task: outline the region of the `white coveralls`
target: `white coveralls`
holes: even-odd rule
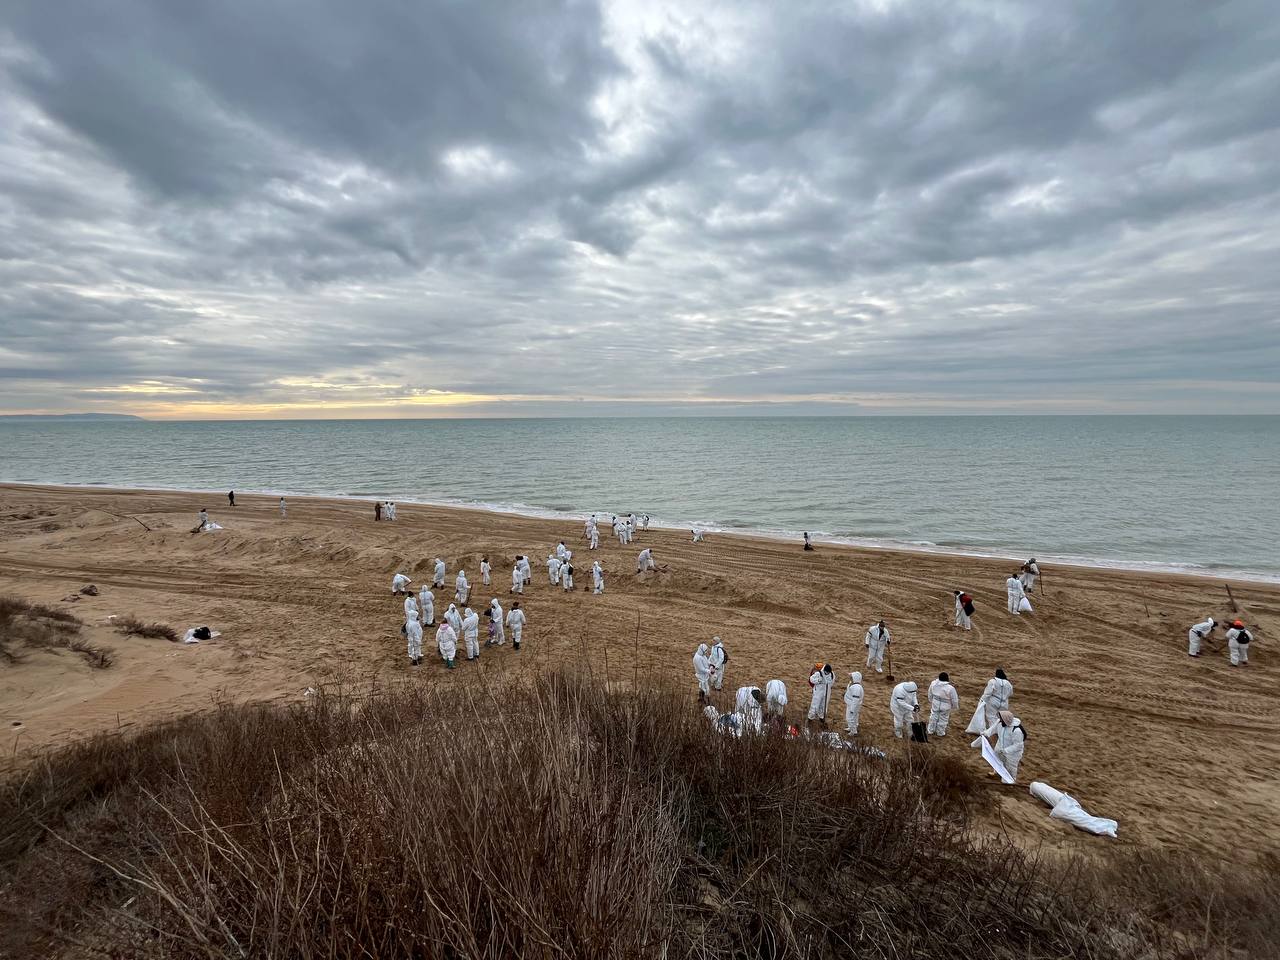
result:
[[[1249,661],[1248,654],[1249,645],[1251,641],[1251,635],[1247,630],[1232,627],[1226,634],[1231,665],[1248,665]]]
[[[514,648],[519,650],[522,638],[522,633],[526,620],[525,614],[523,610],[518,608],[514,608],[507,613],[506,621],[506,625],[511,631]]]
[[[547,559],[547,565],[550,585],[560,585],[560,573],[562,565],[561,559],[554,555],[549,555]]]
[[[432,593],[428,586],[424,584],[420,589],[419,598],[419,602],[421,617],[423,624],[427,626],[433,626],[435,622],[434,602],[434,598]]]
[[[905,731],[909,736],[911,723],[918,709],[917,684],[911,681],[905,681],[896,685],[891,694],[890,704],[894,725],[894,736],[901,739]]]
[[[451,603],[445,612],[444,617],[445,621],[449,623],[453,629],[456,635],[461,636],[462,628],[462,618],[455,605]]]
[[[512,582],[511,593],[522,594],[524,581],[522,572],[518,563],[513,567],[512,574]]]
[[[864,639],[864,643],[868,650],[866,665],[869,668],[874,666],[877,672],[883,672],[882,665],[885,652],[892,639],[891,634],[887,627],[882,630],[878,624],[871,626],[867,631]]]
[[[414,595],[411,593],[405,597],[403,606],[406,619],[412,618],[416,620],[419,615],[419,610]]]
[[[480,648],[478,639],[479,627],[479,616],[468,607],[462,620],[462,629],[468,660],[472,660],[480,655]]]
[[[1190,656],[1198,656],[1204,639],[1210,634],[1217,624],[1213,618],[1209,618],[1194,625],[1188,632],[1189,647],[1188,652]]]
[[[493,638],[496,645],[505,645],[504,612],[497,598],[491,599],[490,609],[494,626],[494,634]]]
[[[604,593],[604,577],[602,568],[599,562],[595,561],[592,567],[593,589],[593,593],[597,595]]]
[[[597,527],[593,524],[590,529],[589,534],[589,549],[594,550],[598,548],[599,544],[599,535]]]
[[[482,584],[486,586],[490,585],[491,581],[491,566],[487,560],[481,560],[480,569],[482,580]]]
[[[437,558],[434,565],[433,580],[432,586],[436,588],[443,588],[445,583],[446,570],[446,566],[443,560]]]
[[[455,581],[455,595],[457,603],[465,605],[468,599],[470,586],[465,575],[465,571],[460,570]]]
[[[574,590],[573,575],[573,568],[571,563],[567,561],[561,566],[561,585],[566,592]]]
[[[987,684],[981,699],[983,703],[985,720],[988,727],[999,722],[999,711],[1008,710],[1013,688],[1012,683],[1006,679],[993,677]]]
[[[930,735],[945,737],[948,728],[951,712],[959,707],[958,693],[952,683],[935,678],[930,684],[928,694],[930,713],[927,730]]]
[[[652,557],[652,552],[651,548],[646,548],[638,554],[637,565],[637,573],[642,573],[647,571],[656,569],[656,565]]]
[[[704,697],[709,697],[710,691],[710,685],[714,668],[711,663],[707,644],[703,643],[699,645],[693,657],[693,666],[696,680],[700,691]]]
[[[391,586],[391,590],[394,595],[408,592],[411,581],[409,577],[401,573],[397,573],[393,578]]]
[[[722,689],[726,663],[728,658],[722,642],[717,636],[713,641],[710,651],[710,661],[715,670],[713,681],[714,689],[718,691]]]
[[[855,671],[850,674],[850,682],[846,689],[844,697],[845,705],[845,722],[848,733],[855,736],[859,731],[860,712],[863,704],[864,692],[861,672]]]
[[[457,633],[448,622],[441,624],[436,633],[436,641],[442,659],[447,663],[451,663],[456,658],[457,648]]]
[[[287,518],[287,506],[286,502],[284,498],[280,498],[279,505],[280,515],[282,519]]]
[[[955,597],[955,625],[962,627],[967,631],[971,630],[971,617],[965,613],[964,608],[959,596]]]
[[[745,686],[737,689],[735,704],[735,712],[741,717],[742,728],[746,731],[757,733],[761,730],[763,718],[762,704],[752,696],[752,691],[758,691],[759,687]]]
[[[1021,582],[1017,577],[1012,576],[1007,579],[1006,583],[1008,604],[1008,611],[1015,615],[1020,615],[1019,605],[1025,594],[1023,586]]]
[[[703,532],[697,529],[691,529],[692,539],[692,543],[698,543],[703,542]]]
[[[532,579],[531,565],[527,556],[522,556],[518,561],[525,585],[531,583]]]
[[[1016,780],[1019,765],[1025,749],[1025,734],[1021,727],[1021,721],[1015,717],[1011,725],[1005,726],[1000,720],[982,732],[984,737],[996,736],[995,753],[1011,777]]]
[[[809,681],[812,688],[811,704],[808,713],[808,719],[812,720],[817,719],[825,721],[829,697],[831,689],[834,684],[834,673],[828,673],[822,670],[815,670],[810,676]]]
[[[562,562],[567,558],[568,551],[566,546],[563,541],[558,543],[554,554],[556,558]]]
[[[786,685],[779,679],[773,679],[767,683],[765,689],[767,710],[770,715],[783,716],[788,701]]]
[[[1034,592],[1035,583],[1040,574],[1039,566],[1036,563],[1029,561],[1024,570],[1019,575],[1019,580],[1027,594]]]
[[[422,648],[423,634],[422,627],[415,615],[406,621],[405,627],[406,631],[408,654],[409,659],[415,662],[422,657]]]

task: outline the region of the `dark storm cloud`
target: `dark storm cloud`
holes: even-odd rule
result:
[[[510,400],[518,412],[615,410],[623,399],[664,410],[686,399],[728,411],[755,399],[779,409],[1147,409],[1278,410],[1280,166],[1280,14],[1271,3],[1051,4],[926,2],[681,4],[553,2],[339,3],[333,0],[187,5],[150,0],[55,3],[10,2],[0,24],[0,375],[4,409],[218,409],[327,402],[370,410],[450,392]]]

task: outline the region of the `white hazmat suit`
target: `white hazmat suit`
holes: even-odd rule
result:
[[[445,584],[446,566],[442,559],[436,558],[434,562],[433,579],[432,587],[436,588],[443,588]]]
[[[808,679],[812,688],[811,703],[807,716],[810,721],[816,719],[825,722],[829,698],[831,689],[834,684],[834,672],[828,669],[825,664],[823,668],[815,669]]]
[[[416,665],[417,661],[421,659],[423,635],[422,627],[416,616],[407,620],[405,626],[409,659]]]
[[[481,560],[480,569],[482,580],[482,584],[486,586],[490,585],[491,581],[491,564],[486,560]]]
[[[593,593],[597,595],[604,593],[605,584],[602,566],[598,561],[594,561],[592,567],[593,589]]]
[[[993,677],[986,686],[981,699],[984,710],[984,718],[988,727],[998,722],[1000,711],[1009,709],[1009,704],[1013,690],[1013,684],[1006,678]]]
[[[462,631],[468,660],[474,659],[480,655],[480,647],[478,638],[479,630],[479,617],[471,608],[466,608],[462,621]]]
[[[713,681],[714,690],[720,691],[722,687],[728,656],[721,639],[717,636],[713,638],[710,654],[710,661],[715,670]]]
[[[511,592],[517,594],[522,594],[524,581],[522,572],[518,563],[513,567],[512,574],[512,583]]]
[[[1189,647],[1188,652],[1190,656],[1198,656],[1203,642],[1216,627],[1217,623],[1212,617],[1194,625],[1188,632]]]
[[[644,548],[637,557],[637,573],[642,573],[647,571],[656,569],[656,565],[653,559],[651,548]]]
[[[1252,639],[1251,634],[1247,629],[1233,627],[1226,632],[1230,662],[1232,666],[1242,665],[1247,666],[1249,662],[1249,646]]]
[[[893,720],[895,737],[902,738],[905,732],[909,737],[912,720],[918,709],[917,684],[912,681],[905,681],[896,685],[891,693],[890,704]]]
[[[419,601],[420,613],[423,624],[427,626],[434,626],[435,622],[434,601],[434,597],[428,586],[424,584],[421,588],[419,594]]]
[[[511,632],[514,648],[519,650],[521,645],[523,628],[526,622],[525,614],[523,610],[517,607],[509,611],[506,618],[506,626]]]
[[[1015,615],[1020,615],[1019,605],[1025,596],[1025,592],[1022,584],[1018,577],[1014,576],[1010,576],[1006,582],[1008,605],[1008,611]]]
[[[500,646],[505,644],[505,625],[504,613],[500,603],[497,598],[492,598],[489,608],[491,612],[494,626],[494,634],[493,639],[495,644]]]
[[[742,730],[757,733],[761,731],[763,716],[763,704],[754,697],[753,692],[760,692],[759,687],[745,686],[738,689],[736,694],[735,711],[741,718]],[[761,700],[764,695],[761,691]]]
[[[930,735],[946,737],[951,712],[959,707],[958,694],[953,684],[939,677],[931,682],[928,691],[930,714],[927,730]]]
[[[469,593],[470,585],[463,570],[460,569],[455,581],[455,595],[457,603],[465,605],[469,597]]]
[[[996,736],[995,753],[1011,777],[1016,780],[1019,765],[1024,753],[1026,738],[1019,719],[1014,717],[1009,725],[998,719],[996,723],[982,732],[984,737]]]
[[[402,573],[398,573],[394,575],[391,586],[391,591],[394,595],[407,592],[409,591],[411,581],[410,578]]]
[[[883,660],[885,652],[892,640],[891,631],[877,623],[868,629],[864,639],[864,643],[868,651],[866,665],[869,669],[874,666],[877,672],[883,672]]]
[[[436,642],[441,656],[447,665],[452,666],[457,654],[457,633],[448,622],[441,624],[436,633]]]
[[[783,716],[788,701],[787,690],[784,682],[779,679],[772,679],[766,685],[765,689],[767,710],[770,715]]]
[[[971,630],[971,617],[965,612],[964,605],[961,599],[961,593],[955,594],[955,625],[961,627],[967,631]]]
[[[704,643],[699,645],[693,657],[693,667],[700,694],[704,697],[709,697],[710,691],[710,685],[714,668],[711,664],[708,645]]]
[[[862,672],[855,671],[850,674],[850,682],[846,689],[844,697],[845,703],[845,716],[846,728],[849,734],[856,735],[859,729],[860,713],[863,704],[864,692],[862,684]]]
[[[419,615],[419,611],[416,599],[412,593],[405,597],[403,606],[406,619],[412,618],[416,620]]]
[[[547,557],[547,566],[550,585],[559,585],[562,565],[562,560],[554,554]]]

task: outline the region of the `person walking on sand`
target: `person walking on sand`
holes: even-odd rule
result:
[[[972,626],[971,618],[975,609],[972,597],[966,592],[957,589],[954,593],[955,601],[955,626],[961,627],[966,631],[970,631]]]
[[[1218,625],[1214,618],[1210,617],[1190,627],[1188,634],[1189,647],[1188,652],[1191,657],[1199,657],[1202,642],[1208,638]]]
[[[527,555],[522,555],[517,557],[523,579],[524,586],[531,586],[532,578],[531,563]]]
[[[466,606],[462,620],[462,629],[468,661],[476,659],[480,656],[480,647],[478,638],[479,632],[479,616],[470,608]]]
[[[445,562],[439,558],[434,558],[433,579],[432,584],[433,588],[440,589],[445,586],[446,568]]]
[[[869,628],[865,634],[864,641],[867,651],[866,668],[874,667],[877,673],[883,672],[882,666],[885,653],[892,640],[891,634],[884,621],[880,620]]]
[[[927,733],[940,737],[946,737],[951,712],[959,707],[959,696],[954,686],[950,683],[948,673],[943,672],[929,685],[928,696],[930,707],[930,715],[927,728]]]
[[[498,599],[496,597],[491,599],[489,610],[490,615],[494,623],[493,638],[493,644],[500,646],[505,645],[504,612]]]
[[[405,627],[405,632],[407,640],[407,650],[411,665],[417,667],[422,661],[422,650],[423,632],[422,627],[416,616],[406,620]]]
[[[560,577],[562,562],[557,555],[553,554],[548,556],[546,562],[548,571],[549,581],[551,585],[556,586],[560,584]]]
[[[713,682],[714,689],[717,691],[721,690],[725,673],[726,665],[729,658],[720,636],[714,636],[710,652],[710,659],[715,671]]]
[[[419,594],[419,601],[420,613],[422,621],[425,626],[435,626],[434,596],[428,585],[424,583],[420,589]]]
[[[765,690],[767,709],[770,716],[775,716],[781,719],[784,715],[788,701],[787,690],[784,682],[779,679],[771,679],[766,685]]]
[[[457,651],[458,636],[453,626],[448,622],[443,622],[436,631],[436,640],[439,652],[447,668],[453,670]]]
[[[990,725],[981,733],[984,738],[996,737],[995,753],[1011,778],[1016,781],[1019,766],[1025,750],[1026,732],[1020,719],[1007,710],[999,711],[996,722]]]
[[[809,682],[811,689],[811,702],[807,716],[808,721],[817,720],[821,726],[826,727],[826,716],[830,692],[834,684],[834,670],[830,664],[816,664],[809,678]]]
[[[574,584],[573,577],[574,569],[570,561],[566,559],[561,566],[561,580],[562,586],[565,592],[569,592],[574,590]]]
[[[1253,639],[1250,632],[1242,621],[1238,619],[1231,622],[1226,633],[1229,653],[1229,661],[1232,666],[1249,666],[1249,645]]]
[[[710,686],[714,672],[714,667],[711,662],[707,644],[701,642],[693,656],[693,667],[699,690],[698,698],[700,702],[706,701],[710,695]]]
[[[506,619],[506,627],[511,630],[514,650],[519,651],[521,647],[523,629],[526,623],[526,616],[518,601],[514,601]]]
[[[407,590],[404,602],[404,612],[407,619],[411,617],[416,620],[419,615],[419,610],[415,596],[411,590]]]
[[[470,585],[466,577],[464,569],[460,568],[455,581],[456,600],[459,605],[466,605],[469,595]]]
[[[809,532],[803,532],[803,542],[804,540],[803,549],[806,551],[813,551],[814,549]]]
[[[382,521],[382,515],[383,509],[381,501],[375,502],[374,507],[375,521]]]
[[[1008,605],[1008,611],[1015,616],[1020,615],[1020,605],[1025,596],[1023,585],[1019,574],[1011,574],[1006,582]]]
[[[391,589],[393,596],[410,592],[411,579],[407,575],[398,572],[393,577],[391,585]]]
[[[234,508],[236,506],[235,501],[235,495],[234,490],[230,490],[228,496],[229,506]]]
[[[524,579],[521,567],[519,563],[519,558],[518,556],[512,570],[512,585],[509,592],[513,594],[523,594]]]
[[[1032,557],[1023,565],[1019,574],[1019,580],[1023,587],[1025,594],[1030,594],[1034,592],[1035,583],[1040,575],[1040,570],[1037,563],[1036,558]]]
[[[486,555],[481,558],[480,569],[483,587],[491,585],[491,566]]]
[[[917,692],[918,688],[916,683],[912,681],[904,681],[897,684],[892,690],[890,702],[891,713],[893,718],[894,734],[896,738],[902,739],[905,731],[909,740],[911,732],[911,723],[919,709]]]
[[[653,557],[652,548],[644,548],[637,557],[637,575],[641,575],[646,572],[652,570],[656,570],[656,564]]]
[[[998,719],[1001,711],[1008,710],[1014,687],[1002,668],[997,668],[994,677],[987,683],[981,698],[986,726],[992,726]]]
[[[281,519],[287,519],[287,504],[285,499],[283,496],[279,498],[279,510]]]
[[[859,733],[860,712],[862,708],[864,696],[864,689],[862,685],[862,673],[854,670],[850,675],[850,681],[846,689],[844,697],[845,707],[845,720],[847,733],[855,736]]]
[[[600,595],[604,593],[605,587],[603,568],[598,560],[593,562],[592,568],[593,590],[593,594]]]
[[[599,533],[596,524],[593,522],[590,527],[589,532],[589,550],[596,550],[599,546]]]

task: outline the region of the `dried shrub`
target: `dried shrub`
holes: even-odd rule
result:
[[[126,616],[117,619],[114,624],[115,628],[124,635],[167,640],[175,643],[179,638],[177,631],[168,625],[157,623],[147,623],[134,616]]]

